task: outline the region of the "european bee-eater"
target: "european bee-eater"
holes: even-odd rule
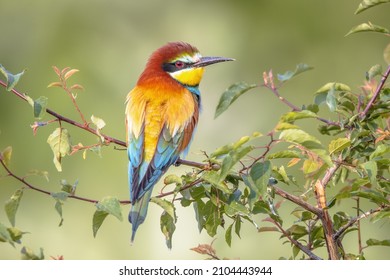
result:
[[[129,93],[126,100],[126,120],[129,164],[128,169],[128,176],[130,191],[131,210],[129,214],[129,221],[132,225],[132,231],[131,242],[133,242],[137,229],[145,220],[149,202],[154,186],[171,165],[176,163],[180,156],[185,156],[191,142],[198,120],[201,103],[199,84],[202,78],[205,66],[220,62],[234,60],[229,58],[219,57],[202,57],[197,48],[187,43],[181,42],[173,42],[165,45],[155,51],[150,57],[143,72],[140,76],[136,85]]]

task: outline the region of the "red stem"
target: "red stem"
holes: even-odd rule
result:
[[[380,82],[374,94],[367,105],[364,110],[361,114],[361,119],[363,119],[367,114],[369,110],[372,106],[375,101],[379,95],[380,92],[384,86],[385,83],[390,74],[390,65],[389,65],[385,73],[382,77]]]

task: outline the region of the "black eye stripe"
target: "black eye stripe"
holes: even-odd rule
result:
[[[174,63],[163,63],[162,65],[162,69],[166,72],[172,73],[173,72],[177,71],[176,66],[175,67]]]
[[[185,69],[191,66],[191,64],[189,63],[183,62],[185,61],[179,61],[183,63],[183,66],[181,67],[177,67],[176,62],[178,61],[175,61],[170,63],[166,62],[162,64],[162,69],[166,72],[172,73],[180,70]]]

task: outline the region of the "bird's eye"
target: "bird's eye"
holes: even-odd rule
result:
[[[176,61],[175,63],[175,67],[179,69],[182,69],[185,65],[186,64],[182,61]]]

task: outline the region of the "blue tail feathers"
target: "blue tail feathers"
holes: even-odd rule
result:
[[[133,203],[128,217],[129,221],[132,225],[132,230],[131,243],[135,242],[134,241],[136,232],[138,228],[144,221],[146,217],[150,198],[152,193],[152,189],[150,189],[137,201]]]

